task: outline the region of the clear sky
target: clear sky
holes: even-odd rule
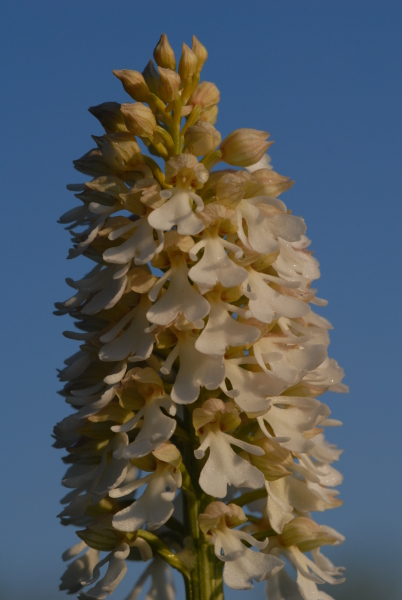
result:
[[[401,596],[392,591],[400,577],[401,499],[401,255],[401,51],[402,11],[400,1],[344,0],[219,0],[160,2],[87,0],[81,1],[17,0],[5,2],[0,10],[1,84],[1,184],[2,206],[1,262],[2,372],[1,434],[0,597],[6,600],[63,600],[57,582],[64,568],[59,555],[75,541],[73,531],[62,527],[56,519],[63,490],[60,483],[64,470],[60,454],[51,447],[52,425],[68,413],[57,393],[56,369],[76,346],[61,335],[68,321],[52,316],[53,301],[65,300],[69,292],[63,278],[86,272],[86,260],[65,261],[70,237],[55,220],[75,203],[65,184],[82,181],[71,162],[92,147],[91,134],[101,134],[101,127],[86,109],[105,101],[130,101],[111,69],[144,69],[162,32],[166,33],[177,55],[194,32],[209,51],[202,78],[216,83],[222,93],[217,127],[224,136],[240,126],[268,130],[276,144],[269,150],[275,170],[296,180],[296,185],[283,198],[296,215],[304,216],[322,272],[318,294],[330,301],[322,313],[334,324],[330,353],[345,369],[349,396],[332,394],[325,398],[335,418],[344,421],[343,429],[328,431],[329,439],[345,449],[339,467],[346,477],[341,489],[344,506],[317,518],[346,534],[346,544],[330,554],[336,563],[348,566],[349,583],[330,592],[340,600],[349,589],[350,598],[396,600]],[[254,592],[230,593],[228,599],[263,599],[262,587]],[[117,590],[113,600],[125,597]]]

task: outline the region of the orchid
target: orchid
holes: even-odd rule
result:
[[[311,514],[341,505],[336,488],[343,478],[333,465],[342,452],[325,440],[324,428],[340,425],[319,397],[327,391],[346,392],[342,369],[328,354],[330,323],[312,308],[325,305],[311,285],[320,275],[318,262],[311,252],[303,218],[293,214],[278,196],[290,188],[294,182],[274,171],[267,153],[269,133],[247,128],[232,131],[224,140],[215,126],[220,95],[216,85],[199,79],[208,53],[195,36],[191,49],[184,43],[179,64],[166,36],[162,35],[144,72],[124,69],[113,71],[132,100],[121,105],[110,101],[90,109],[106,132],[93,138],[97,146],[74,163],[77,170],[92,180],[68,186],[82,204],[65,212],[60,221],[70,231],[73,245],[68,258],[84,256],[95,264],[83,278],[66,280],[73,292],[67,300],[56,303],[56,314],[72,316],[76,328],[63,334],[81,344],[79,350],[66,360],[59,374],[64,398],[73,411],[54,428],[55,447],[66,449],[62,524],[75,526],[81,541],[65,552],[62,559],[70,561],[59,587],[84,599],[103,600],[117,588],[131,560],[149,562],[127,600],[136,600],[148,578],[152,581],[146,598],[175,599],[171,568],[183,574],[187,600],[223,600],[224,586],[245,590],[266,579],[268,600],[327,600],[331,597],[317,587],[324,583],[337,584],[343,580],[342,571],[321,554],[321,546],[341,543],[344,538],[333,529],[313,522]],[[286,571],[285,560],[297,569],[295,581]]]

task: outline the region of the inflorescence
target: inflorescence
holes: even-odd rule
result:
[[[304,220],[292,214],[278,197],[294,183],[273,170],[267,155],[269,133],[252,129],[237,129],[223,140],[215,127],[220,93],[214,84],[199,79],[208,52],[194,36],[192,50],[184,43],[177,71],[175,55],[163,34],[144,73],[130,70],[113,71],[135,103],[108,102],[88,109],[103,125],[106,134],[93,137],[97,146],[73,164],[91,180],[69,186],[81,203],[60,218],[73,237],[69,258],[85,255],[94,266],[80,281],[66,280],[75,294],[56,306],[58,315],[70,314],[77,328],[63,335],[80,342],[80,350],[68,359],[60,375],[62,394],[75,412],[55,426],[55,447],[68,450],[61,523],[76,526],[80,541],[62,556],[69,563],[60,588],[83,598],[104,600],[125,576],[127,560],[150,561],[128,599],[136,600],[147,577],[152,578],[148,598],[174,599],[171,566],[183,574],[188,599],[215,600],[223,597],[223,581],[233,589],[248,589],[266,578],[268,600],[329,600],[316,584],[343,582],[342,571],[321,554],[321,546],[343,542],[341,534],[312,520],[311,513],[340,506],[336,487],[343,478],[332,465],[341,452],[325,440],[323,430],[340,423],[329,418],[330,409],[316,398],[328,390],[344,392],[342,368],[327,355],[329,322],[312,310],[311,305],[324,305],[310,284],[319,277],[318,263],[310,251]],[[283,559],[297,570],[296,582],[288,573]],[[222,161],[230,167],[211,170]]]

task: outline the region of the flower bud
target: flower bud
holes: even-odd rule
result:
[[[208,53],[205,47],[198,40],[195,35],[193,35],[192,42],[192,50],[197,58],[197,65],[196,72],[199,73],[202,69],[202,68],[208,57]]]
[[[182,53],[179,64],[178,72],[182,80],[188,79],[192,77],[196,71],[197,65],[197,57],[193,51],[183,42]]]
[[[252,184],[249,190],[247,190],[245,197],[266,196],[275,197],[292,187],[295,182],[289,179],[291,178],[280,175],[271,169],[263,168],[252,172]]]
[[[158,89],[158,94],[161,99],[166,103],[171,102],[176,98],[178,93],[181,81],[179,75],[174,71],[168,68],[158,67],[160,77]]]
[[[110,551],[114,550],[118,542],[116,536],[112,530],[94,531],[90,529],[87,529],[82,531],[78,531],[77,534],[87,545],[97,550],[102,551]]]
[[[260,160],[272,143],[264,141],[269,137],[269,133],[249,128],[243,128],[234,131],[225,138],[220,147],[222,154],[222,159],[228,164],[241,167],[246,167],[254,164]]]
[[[120,110],[120,104],[113,102],[106,102],[99,105],[88,108],[89,112],[99,120],[107,133],[127,132],[127,129],[124,118]]]
[[[196,156],[202,156],[214,150],[221,142],[221,134],[210,124],[203,121],[198,121],[195,126],[190,126],[187,130],[184,137],[186,146],[190,152]]]
[[[140,72],[132,70],[125,70],[114,70],[113,73],[122,83],[125,90],[133,99],[137,101],[142,102],[146,101],[149,95],[149,89],[144,77]]]
[[[190,182],[190,186],[195,189],[199,189],[203,187],[204,183],[208,180],[209,174],[207,170],[202,163],[199,163],[193,154],[184,153],[169,159],[165,166],[165,177],[166,183],[174,183],[186,181]]]
[[[324,545],[329,545],[334,544],[337,540],[336,536],[331,535],[322,529],[317,523],[310,519],[303,517],[297,517],[284,526],[283,532],[279,537],[280,542],[284,547],[296,546],[303,552],[307,552]]]
[[[189,104],[194,105],[198,105],[202,108],[207,108],[212,106],[218,103],[220,99],[220,93],[216,85],[210,82],[203,81],[195,90],[189,100]]]
[[[128,103],[121,106],[121,111],[124,117],[128,131],[139,137],[151,137],[153,134],[157,125],[155,117],[151,109],[143,104],[139,103],[131,104]]]
[[[143,162],[143,160],[140,149],[134,137],[128,133],[119,133],[101,136],[93,136],[106,162],[115,169],[120,170],[127,171],[131,170]]]
[[[199,121],[203,121],[209,123],[213,126],[216,122],[218,113],[218,109],[217,104],[213,106],[203,110],[200,115],[199,120]]]
[[[142,74],[148,86],[150,91],[154,94],[158,94],[159,78],[159,73],[155,67],[154,62],[150,59]]]
[[[245,522],[247,519],[242,508],[234,504],[230,504],[226,505],[225,503],[218,501],[214,501],[207,506],[204,512],[198,516],[198,520],[199,526],[205,535],[211,535],[213,529],[219,526],[220,522],[223,521],[227,527],[234,528]]]
[[[153,54],[156,64],[160,67],[168,69],[175,70],[176,68],[176,62],[174,52],[170,45],[166,34],[162,34],[158,43],[154,50]]]

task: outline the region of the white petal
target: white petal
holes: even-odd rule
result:
[[[230,361],[225,361],[226,373],[225,377],[230,380],[234,392],[238,392],[238,394],[228,393],[235,399],[236,403],[241,409],[247,413],[261,412],[268,409],[271,401],[270,396],[276,395],[282,392],[285,387],[284,383],[279,379],[262,372],[253,372],[243,369]]]
[[[176,421],[162,413],[161,408],[168,410],[172,405],[171,401],[166,397],[164,398],[158,398],[148,401],[143,408],[144,421],[141,429],[135,440],[126,447],[122,454],[122,458],[134,458],[144,456],[150,453],[155,448],[169,439],[173,434],[176,427]]]
[[[240,346],[250,344],[255,341],[260,337],[260,330],[255,327],[242,323],[228,315],[226,304],[218,300],[218,302],[212,302],[208,321],[197,341],[195,346],[198,351],[211,356],[224,356],[226,349],[230,346]]]
[[[179,338],[178,343],[176,347],[180,357],[180,365],[171,394],[172,400],[177,403],[182,404],[192,403],[198,398],[201,385],[209,390],[217,389],[223,381],[225,373],[225,369],[222,358],[212,358],[196,350],[195,345],[196,339],[188,332],[184,332]]]
[[[177,268],[172,268],[172,272],[170,276],[170,284],[168,289],[163,295],[147,312],[147,317],[150,322],[160,325],[168,325],[176,318],[178,314],[183,313],[186,319],[191,322],[204,318],[209,313],[210,307],[208,301],[195,290],[188,280],[188,273],[187,268],[183,260]]]
[[[122,334],[104,345],[99,352],[100,359],[104,361],[119,361],[128,357],[133,361],[143,360],[149,357],[152,352],[154,337],[151,333],[144,331],[148,326],[148,321],[146,317],[147,312],[151,304],[146,295],[142,295],[140,303],[132,312],[132,321],[128,329]]]
[[[304,600],[299,591],[299,589],[295,581],[293,581],[286,571],[284,568],[267,581],[267,600]],[[313,596],[311,600],[315,598]]]
[[[248,275],[245,269],[235,264],[227,255],[224,246],[224,241],[218,236],[213,238],[209,237],[203,243],[205,247],[204,253],[200,261],[190,269],[189,276],[193,281],[204,288],[212,289],[219,281],[226,289],[240,284],[246,280]]]
[[[173,189],[171,198],[164,204],[152,212],[148,217],[148,221],[151,227],[158,230],[167,231],[176,225],[179,234],[184,235],[195,235],[202,231],[204,224],[194,213],[191,206],[191,196],[189,192],[176,188]]]
[[[233,485],[238,488],[246,487],[254,489],[263,487],[264,483],[264,476],[258,469],[242,458],[233,451],[230,445],[231,438],[222,432],[209,432],[208,437],[208,444],[210,448],[210,453],[207,461],[203,468],[199,479],[199,483],[204,492],[218,498],[224,498],[227,493],[227,485]]]

